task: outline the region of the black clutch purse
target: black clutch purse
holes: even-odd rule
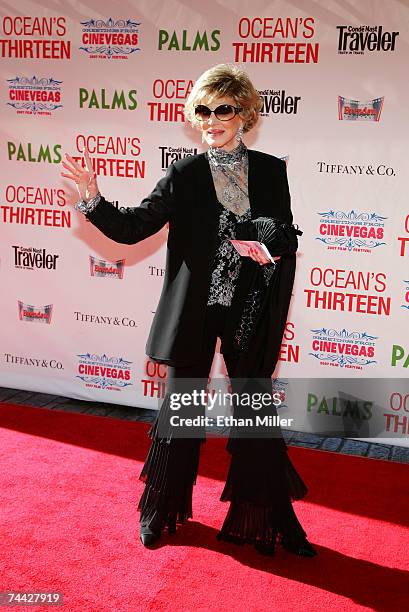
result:
[[[297,236],[304,234],[297,225],[285,223],[278,219],[267,217],[260,217],[246,222],[240,225],[240,234],[239,239],[248,240],[256,240],[265,244],[272,256],[279,256],[293,254],[298,250],[298,240]]]

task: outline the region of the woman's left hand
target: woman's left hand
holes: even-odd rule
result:
[[[249,256],[254,260],[260,264],[263,265],[267,264],[272,262],[264,255],[259,255],[256,250],[251,247],[249,249]],[[280,256],[277,256],[272,258],[276,261],[280,259]]]

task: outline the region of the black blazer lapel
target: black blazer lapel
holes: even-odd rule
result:
[[[248,175],[249,196],[252,220],[261,216],[270,217],[274,217],[274,207],[275,199],[280,193],[281,184],[278,175],[275,177],[275,167],[267,157],[257,151],[248,149],[249,166]]]
[[[259,189],[263,186],[265,179],[262,175],[258,158],[254,156],[254,151],[249,149],[248,150],[248,189],[251,214],[251,218],[254,219],[262,215],[262,209],[259,197]]]
[[[275,157],[266,155],[258,151],[253,150],[249,150],[249,194],[251,205],[253,219],[262,216],[280,219],[283,222],[292,223],[292,216],[290,206],[291,200],[288,188],[285,165],[282,161]]]

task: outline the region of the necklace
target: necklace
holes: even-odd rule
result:
[[[219,147],[209,147],[207,154],[208,159],[210,163],[214,166],[231,166],[233,167],[238,165],[243,159],[247,154],[247,147],[241,140],[237,147],[231,151],[226,151]]]
[[[220,174],[224,176],[227,181],[223,194],[223,205],[237,214],[242,214],[248,206],[248,190],[243,189],[240,182],[247,188],[248,157],[247,148],[241,140],[236,148],[231,151],[226,151],[220,148],[214,148],[210,147],[207,152],[207,157],[214,176]],[[238,198],[238,191],[243,195]]]

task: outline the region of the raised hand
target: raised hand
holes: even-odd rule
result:
[[[68,162],[61,161],[61,164],[70,172],[68,173],[61,172],[60,174],[72,180],[76,183],[77,188],[80,198],[87,201],[96,195],[99,191],[95,173],[93,169],[91,159],[87,150],[84,146],[83,157],[85,164],[85,169],[69,155],[65,152],[65,156]]]

